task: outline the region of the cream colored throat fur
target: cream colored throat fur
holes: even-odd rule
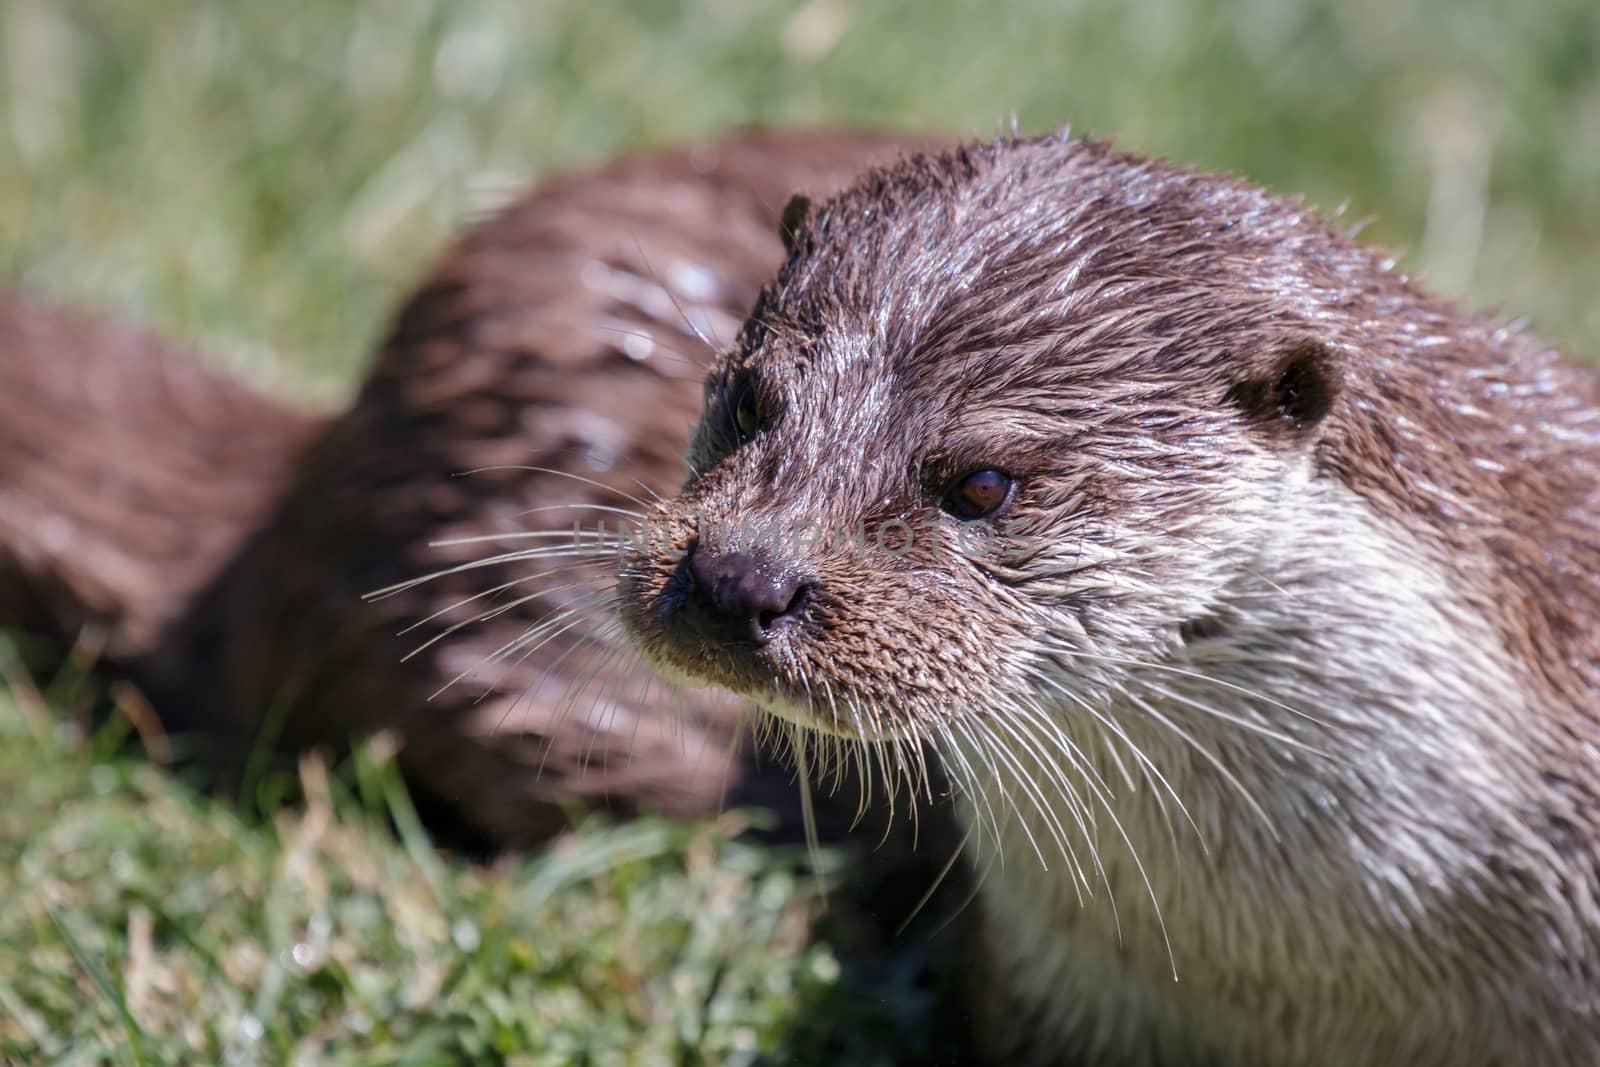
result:
[[[1152,668],[1089,654],[1046,657],[1034,669],[1035,724],[947,734],[945,759],[961,773],[989,965],[1004,974],[1020,1036],[1046,1062],[1197,1064],[1402,1065],[1574,1064],[1596,1062],[1594,1004],[1560,969],[1550,939],[1576,935],[1548,873],[1547,845],[1520,820],[1540,775],[1525,735],[1526,689],[1480,609],[1465,603],[1443,564],[1337,482],[1305,481],[1247,571],[1236,572],[1219,598],[1232,610],[1224,628]]]

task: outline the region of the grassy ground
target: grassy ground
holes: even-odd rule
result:
[[[1137,148],[1231,170],[1376,222],[1367,230],[1447,289],[1522,316],[1568,347],[1600,355],[1600,8],[1590,0],[1354,2],[1095,0],[976,3],[726,0],[609,5],[586,0],[287,0],[265,5],[213,0],[8,0],[0,6],[0,281],[140,315],[274,387],[331,399],[348,388],[396,298],[461,219],[501,200],[528,174],[632,146],[703,134],[737,123],[847,122],[989,132],[1015,118],[1026,129],[1071,122]],[[865,981],[804,933],[814,907],[797,859],[730,841],[724,827],[596,826],[547,854],[483,867],[435,852],[410,825],[402,795],[375,755],[334,773],[306,770],[307,804],[267,816],[203,797],[80,726],[82,689],[12,687],[0,707],[0,1056],[13,1063],[682,1063],[915,1061],[931,1012],[924,995],[892,974]]]
[[[918,987],[916,951],[871,974],[845,967],[828,943],[813,937],[817,884],[799,852],[741,843],[737,813],[702,828],[645,819],[618,826],[593,822],[540,854],[477,865],[436,851],[418,823],[396,774],[371,746],[334,771],[308,760],[298,774],[303,803],[261,811],[214,800],[125,751],[125,726],[84,729],[93,686],[60,682],[43,693],[17,680],[0,713],[0,963],[0,1063],[67,1064],[565,1065],[925,1062],[933,1043],[930,995]],[[295,786],[266,782],[257,797]]]

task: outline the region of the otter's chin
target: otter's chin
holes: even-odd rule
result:
[[[769,692],[762,694],[740,694],[747,696],[766,712],[775,718],[811,731],[848,741],[863,742],[893,741],[902,739],[898,734],[878,729],[868,723],[844,722],[833,716],[830,709],[819,709],[814,702],[798,702],[783,694]]]
[[[659,637],[650,641],[630,627],[630,635],[636,643],[646,663],[667,682],[687,688],[698,689],[716,687],[747,700],[772,717],[807,730],[851,741],[866,742],[900,740],[899,733],[879,729],[873,723],[849,721],[827,704],[826,698],[811,698],[802,692],[794,691],[779,678],[750,663],[735,662],[736,657],[723,657],[726,662],[704,654],[689,654],[675,647],[664,647]]]

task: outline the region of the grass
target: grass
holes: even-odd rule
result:
[[[0,970],[0,1061],[19,1064],[549,1064],[634,1064],[885,1063],[918,1043],[909,1023],[926,1028],[932,1004],[909,982],[859,974],[812,934],[818,898],[800,854],[740,842],[736,814],[705,828],[645,819],[620,826],[594,822],[536,856],[474,864],[434,851],[380,749],[370,746],[334,771],[310,760],[299,771],[303,803],[262,813],[212,799],[124,749],[125,726],[84,729],[92,686],[39,693],[20,683],[0,713]]]
[[[745,123],[835,122],[990,132],[1012,120],[1031,130],[1071,122],[1132,147],[1231,170],[1372,223],[1367,236],[1406,250],[1404,262],[1476,304],[1500,306],[1572,349],[1600,355],[1595,249],[1600,246],[1600,7],[1588,0],[1440,0],[1283,3],[1279,0],[1021,0],[1003,5],[912,0],[669,0],[625,6],[582,0],[283,0],[269,5],[206,0],[9,0],[0,7],[0,278],[46,295],[133,313],[274,389],[325,399],[346,395],[394,303],[462,220],[502,201],[531,173]],[[817,904],[798,856],[741,843],[728,826],[592,825],[543,854],[482,865],[435,851],[416,827],[380,751],[340,768],[304,767],[297,807],[212,799],[128,752],[118,729],[84,727],[89,689],[62,681],[39,694],[19,683],[0,701],[0,1056],[12,1063],[912,1063],[931,1054],[933,1008],[910,963],[868,973],[850,962],[847,937],[812,933]]]

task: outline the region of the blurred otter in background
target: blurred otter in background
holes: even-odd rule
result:
[[[741,703],[723,695],[671,693],[644,668],[608,612],[586,611],[611,594],[616,550],[570,537],[575,521],[590,531],[677,489],[713,346],[731,341],[763,282],[784,258],[779,216],[792,191],[828,193],[909,143],[886,135],[746,135],[555,177],[468,232],[405,303],[352,406],[331,419],[292,410],[130,326],[97,321],[14,296],[0,299],[0,624],[64,648],[89,633],[105,667],[136,685],[168,731],[236,756],[265,740],[286,753],[392,730],[405,779],[435,818],[497,843],[543,838],[566,825],[575,804],[696,816],[739,801],[792,807],[787,770],[754,768],[751,745],[741,743]]]

